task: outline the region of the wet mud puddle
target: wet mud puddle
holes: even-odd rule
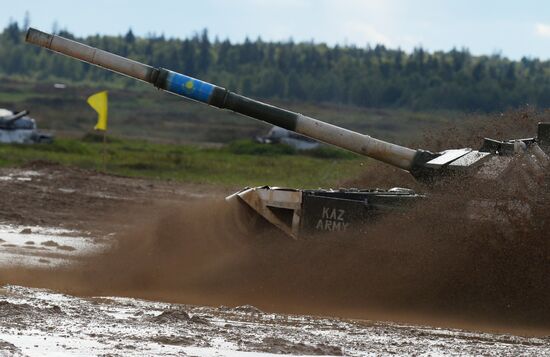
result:
[[[0,267],[15,267],[19,266],[32,267],[53,267],[68,264],[80,257],[108,248],[109,244],[105,243],[103,239],[91,237],[86,233],[71,230],[56,228],[51,228],[36,226],[25,226],[0,224]]]
[[[153,355],[233,356],[308,355],[344,355],[348,356],[404,354],[451,355],[529,355],[538,356],[550,354],[550,339],[518,337],[510,335],[467,332],[462,330],[425,327],[376,322],[266,313],[251,306],[227,307],[204,307],[148,301],[130,298],[110,297],[81,298],[41,289],[5,285],[0,291],[0,355],[29,356],[59,355],[66,356],[89,355],[113,355],[130,356]]]

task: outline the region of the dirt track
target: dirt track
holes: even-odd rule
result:
[[[114,213],[126,209],[148,209],[153,211],[158,204],[179,202],[208,197],[223,197],[229,191],[212,186],[193,184],[184,184],[165,181],[141,179],[107,175],[95,171],[71,168],[45,162],[35,162],[25,167],[16,169],[0,169],[0,191],[2,195],[0,206],[0,222],[22,225],[38,225],[50,227],[62,227],[99,233],[107,233],[120,230],[121,221],[114,222],[112,218]],[[134,222],[125,222],[130,225]]]
[[[221,223],[204,225],[205,216],[224,222],[226,212],[215,204],[195,204],[211,198],[216,202],[228,192],[220,188],[108,176],[94,172],[43,163],[36,163],[25,168],[0,170],[0,191],[4,193],[0,206],[0,222],[18,227],[35,226],[74,229],[92,238],[92,244],[109,243],[108,233],[122,233],[116,249],[84,259],[74,255],[79,252],[62,251],[44,238],[41,243],[31,235],[19,234],[20,247],[2,241],[0,252],[25,252],[26,256],[45,254],[85,262],[77,271],[2,269],[0,282],[50,288],[83,296],[119,295],[214,306],[225,305],[237,306],[249,301],[271,311],[341,315],[373,319],[412,320],[426,325],[457,326],[456,321],[408,317],[396,311],[394,316],[375,310],[344,309],[364,302],[377,293],[401,303],[418,297],[420,301],[461,303],[455,292],[435,289],[428,291],[416,284],[440,284],[438,279],[447,279],[440,267],[435,267],[437,274],[424,279],[430,273],[431,256],[420,255],[407,265],[403,256],[392,253],[393,260],[374,251],[365,256],[362,251],[382,242],[390,231],[372,232],[374,243],[355,243],[356,252],[352,252],[338,244],[272,242],[276,235],[256,236],[260,243],[243,242],[238,233]],[[539,336],[528,338],[504,334],[468,332],[446,328],[417,327],[405,324],[312,318],[305,316],[241,311],[173,304],[151,303],[133,299],[81,299],[40,290],[9,287],[0,294],[0,353],[39,355],[42,350],[69,354],[88,353],[94,344],[103,354],[115,350],[122,355],[151,353],[215,355],[238,354],[237,350],[265,353],[353,355],[438,353],[455,354],[541,355],[550,353],[550,341],[544,330],[521,330],[510,324],[504,331]],[[187,321],[186,314],[199,317],[204,324]],[[411,250],[420,244],[395,241]],[[161,329],[153,322],[168,316]],[[40,250],[25,246],[32,238]],[[365,274],[357,275],[358,264],[365,267]],[[331,305],[332,309],[324,310],[319,301]],[[88,327],[90,319],[104,322]],[[76,313],[81,309],[88,312],[84,315]],[[173,310],[186,312],[175,316]],[[484,327],[494,333],[495,327]]]

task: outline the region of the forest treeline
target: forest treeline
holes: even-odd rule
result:
[[[259,39],[239,43],[209,38],[207,30],[185,39],[166,38],[161,36],[136,37],[130,29],[124,36],[92,36],[76,39],[91,45],[156,66],[161,66],[209,81],[238,92],[258,98],[341,103],[367,107],[397,107],[413,109],[443,109],[477,111],[497,111],[529,104],[542,108],[550,107],[550,61],[528,58],[512,61],[497,54],[489,56],[473,56],[465,49],[430,53],[419,47],[411,53],[378,45],[374,47],[337,46],[331,47],[324,44],[285,42],[265,42]],[[112,81],[130,86],[132,82],[117,75],[62,56],[56,56],[35,46],[27,45],[24,40],[26,28],[13,21],[0,33],[0,75],[21,76],[37,80],[70,80],[76,82],[99,82]],[[75,38],[67,30],[57,31],[60,36]]]

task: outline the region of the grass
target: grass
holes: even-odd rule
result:
[[[190,145],[162,144],[141,140],[123,139],[110,140],[106,147],[107,158],[106,173],[136,177],[156,178],[184,182],[216,184],[230,187],[266,185],[311,188],[336,186],[342,180],[358,174],[362,168],[363,158],[334,149],[323,149],[323,157],[315,157],[313,153],[304,154],[274,146],[266,148],[264,152],[255,152],[237,153],[232,145],[219,148],[207,148]],[[54,144],[26,145],[0,145],[0,166],[18,166],[37,160],[44,160],[61,164],[90,169],[102,169],[102,143],[87,139],[57,139]],[[249,143],[249,147],[261,144]]]
[[[85,101],[88,96],[100,90],[109,89],[109,131],[114,135],[119,136],[160,140],[181,143],[226,143],[267,133],[271,126],[261,122],[165,93],[139,82],[129,88],[123,89],[109,83],[92,85],[69,83],[65,90],[55,89],[52,82],[45,81],[39,82],[18,79],[0,78],[0,107],[19,110],[28,109],[37,121],[40,128],[60,133],[80,135],[93,127],[96,121],[96,114]],[[420,112],[401,109],[387,109],[365,108],[346,105],[267,100],[267,102],[353,130],[387,140],[395,141],[402,144],[420,134],[427,128],[432,128],[462,118],[459,112]]]

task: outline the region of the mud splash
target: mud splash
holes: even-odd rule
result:
[[[20,270],[13,272],[7,282],[47,287],[79,295],[113,295],[134,296],[165,301],[206,305],[253,305],[268,311],[317,314],[462,326],[485,324],[519,327],[519,325],[549,327],[548,255],[547,226],[524,226],[503,236],[491,224],[469,225],[452,213],[459,210],[458,202],[445,197],[417,207],[415,211],[385,219],[367,228],[366,235],[346,238],[322,237],[295,242],[266,226],[252,234],[243,234],[237,223],[245,217],[233,217],[235,210],[215,201],[190,204],[185,207],[165,207],[153,216],[141,217],[139,227],[122,235],[114,249],[98,256],[92,256],[77,268],[28,275]]]
[[[430,188],[430,198],[410,211],[385,217],[355,236],[341,237],[320,236],[301,241],[292,241],[273,228],[261,225],[256,229],[249,229],[252,218],[248,211],[229,206],[220,199],[159,208],[152,212],[121,214],[119,220],[136,222],[132,230],[119,233],[117,244],[109,251],[86,260],[78,267],[41,273],[20,271],[2,272],[0,282],[47,287],[82,295],[124,295],[176,302],[218,305],[254,305],[269,311],[308,313],[364,318],[481,325],[485,323],[511,327],[524,326],[550,327],[550,248],[549,175],[537,178],[535,186],[525,182],[525,171],[519,162],[509,171],[506,182],[497,185],[472,181],[464,177],[445,181]],[[472,201],[503,202],[501,206],[480,207],[487,214],[481,219],[472,213]],[[529,206],[529,215],[519,214],[506,203],[519,201]],[[518,137],[504,130],[513,126],[503,122],[497,131],[502,130],[501,137]],[[374,186],[368,176],[381,177],[381,170],[365,174],[366,186]],[[520,116],[521,123],[532,125],[538,118]],[[385,176],[390,186],[396,185],[393,176]]]

